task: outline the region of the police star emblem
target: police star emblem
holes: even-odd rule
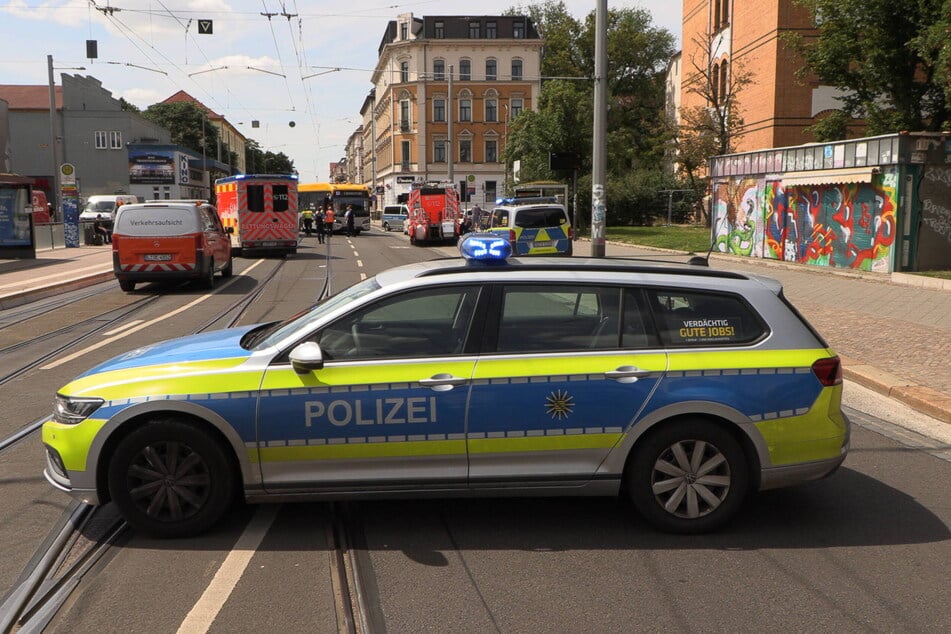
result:
[[[573,397],[565,391],[558,390],[551,393],[546,399],[546,411],[553,419],[560,420],[566,419],[572,412],[574,407]]]

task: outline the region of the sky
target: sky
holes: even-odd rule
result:
[[[360,109],[372,86],[370,80],[387,23],[404,12],[419,17],[431,15],[472,15],[473,0],[434,0],[393,4],[371,0],[351,0],[335,4],[322,0],[107,0],[0,0],[0,84],[48,85],[48,56],[52,54],[55,83],[61,86],[61,73],[91,76],[102,82],[103,88],[144,110],[182,89],[228,120],[238,131],[272,152],[283,152],[293,160],[303,182],[329,180],[329,164],[344,156],[346,141],[361,122]],[[609,8],[644,8],[651,13],[654,26],[669,30],[679,42],[682,6],[679,0],[609,1]],[[531,2],[479,0],[477,15],[499,15],[514,6],[530,6]],[[596,9],[596,1],[563,0],[571,15],[580,20]],[[86,58],[86,40],[97,41],[98,58]],[[200,23],[212,20],[212,34],[200,32]]]

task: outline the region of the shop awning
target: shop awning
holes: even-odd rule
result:
[[[797,172],[786,172],[781,179],[784,187],[804,185],[818,185],[852,183],[870,183],[874,174],[878,172],[878,167],[866,167],[862,168],[852,168],[817,170]]]

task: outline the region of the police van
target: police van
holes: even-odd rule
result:
[[[501,205],[496,206],[489,215],[487,231],[504,237],[510,242],[513,253],[518,256],[537,255],[573,255],[573,232],[568,214],[564,206],[557,203],[555,197],[535,197],[533,198],[511,198],[503,200]]]
[[[141,530],[163,536],[191,535],[210,528],[224,515],[235,492],[254,502],[421,495],[625,495],[648,523],[667,532],[696,533],[714,530],[735,519],[750,493],[824,478],[837,470],[849,449],[850,425],[841,408],[842,376],[840,359],[783,296],[781,284],[769,278],[692,266],[609,259],[512,258],[509,241],[493,234],[471,234],[459,244],[464,259],[435,260],[386,270],[345,290],[292,319],[201,334],[138,348],[93,368],[58,390],[53,418],[43,426],[47,480],[90,505],[113,501],[129,523]]]

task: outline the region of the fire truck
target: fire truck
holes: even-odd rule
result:
[[[411,243],[415,245],[438,242],[456,243],[460,235],[461,216],[458,193],[452,183],[443,182],[413,183],[407,202],[409,210],[407,224]]]
[[[215,183],[218,214],[226,230],[231,226],[232,254],[237,255],[277,255],[282,256],[296,252],[298,241],[298,212],[297,175],[238,175],[217,179]]]

